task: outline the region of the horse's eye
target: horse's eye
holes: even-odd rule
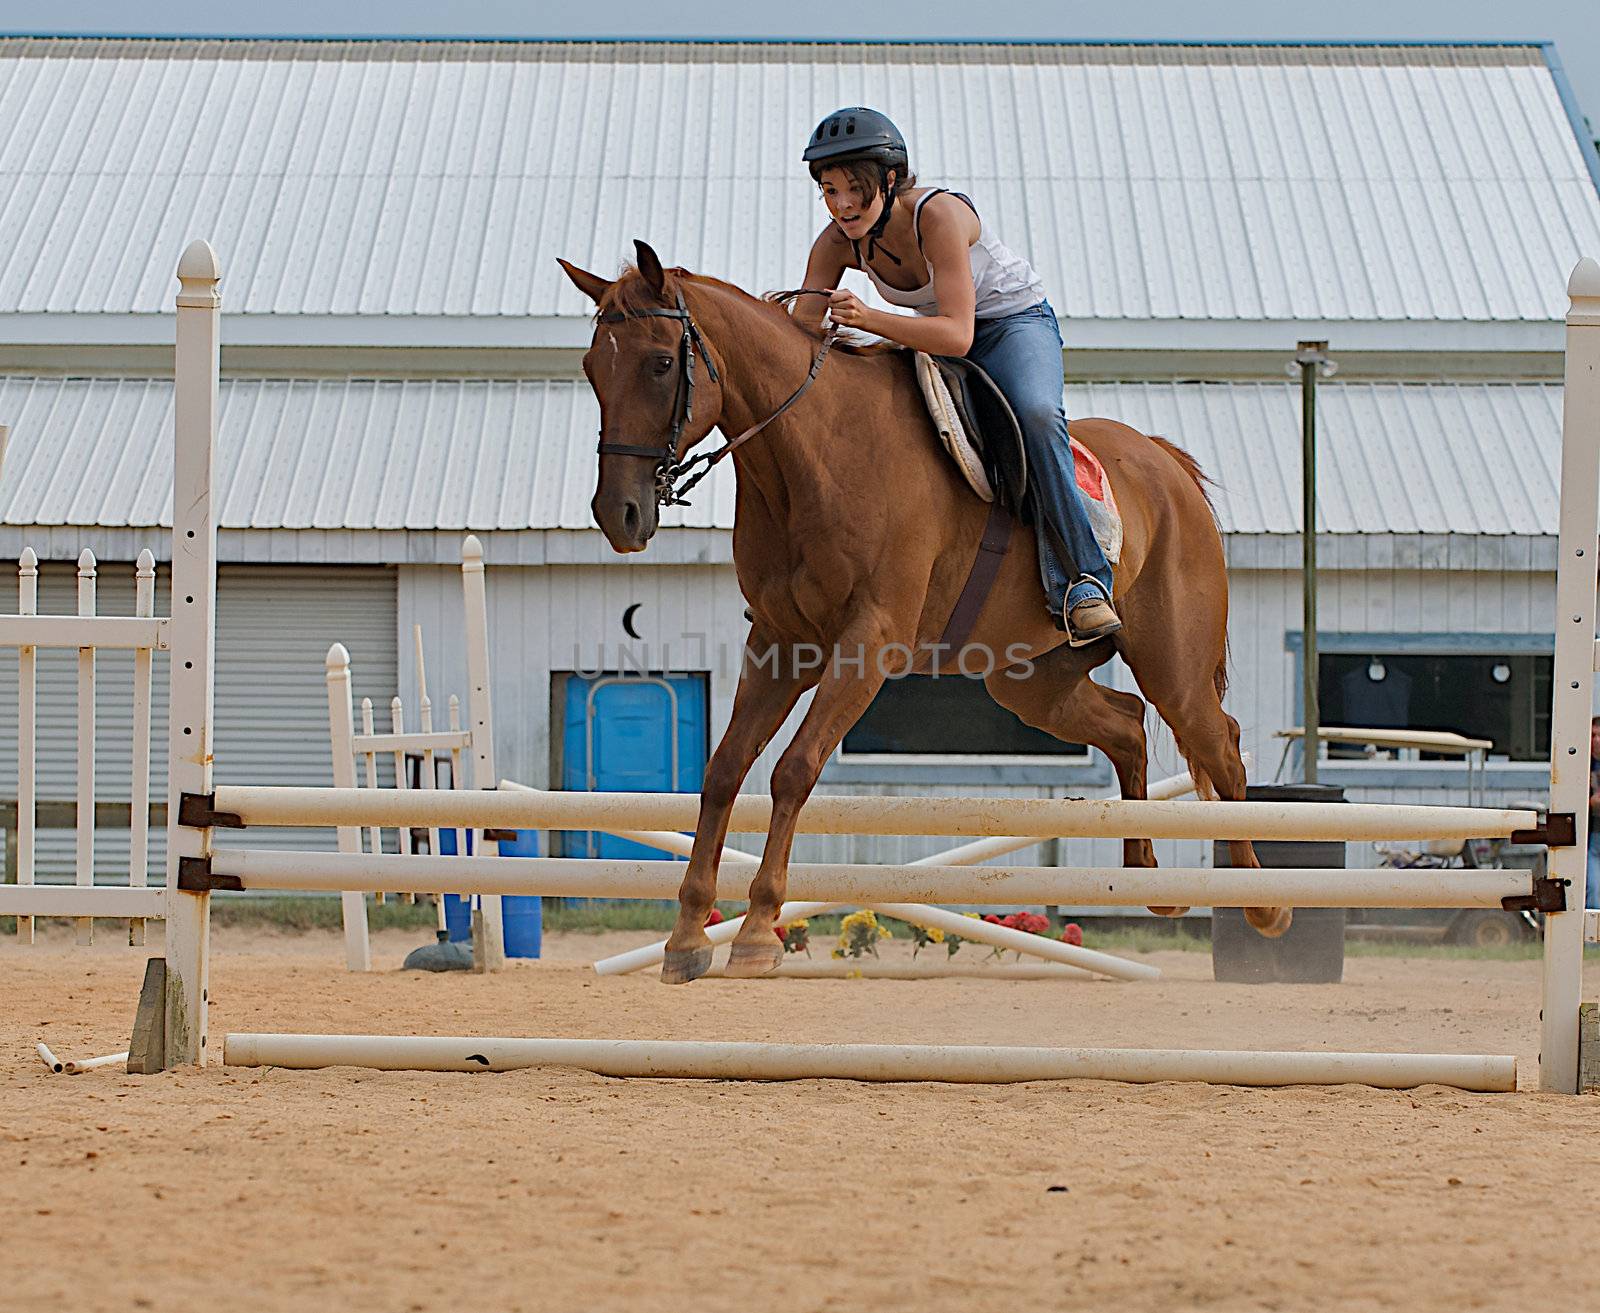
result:
[[[652,363],[654,371],[657,375],[666,375],[672,368],[675,360],[669,355],[661,355],[654,358]]]

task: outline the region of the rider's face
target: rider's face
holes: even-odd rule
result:
[[[864,239],[882,212],[885,198],[880,190],[870,201],[864,200],[861,186],[843,168],[823,169],[819,179],[819,185],[830,215],[843,234],[853,242]]]

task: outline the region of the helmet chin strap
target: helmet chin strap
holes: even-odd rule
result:
[[[880,250],[898,268],[902,262],[888,248],[881,245],[881,238],[890,219],[894,202],[900,186],[900,180],[897,176],[893,190],[885,188],[883,205],[880,215],[867,234],[867,260],[871,259],[875,252]]]

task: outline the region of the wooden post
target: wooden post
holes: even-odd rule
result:
[[[1541,1088],[1564,1093],[1577,1093],[1584,909],[1589,821],[1590,733],[1595,654],[1597,541],[1600,536],[1600,263],[1586,257],[1574,268],[1568,287],[1571,303],[1567,321],[1553,684],[1550,811],[1573,816],[1574,844],[1549,848],[1550,877],[1566,882],[1566,909],[1547,914],[1545,923],[1540,1063]]]
[[[472,534],[463,541],[463,586],[469,684],[468,715],[472,744],[472,789],[493,790],[498,788],[494,754],[488,644],[488,631],[484,555],[480,540]],[[484,895],[479,899],[487,944],[483,956],[490,971],[504,966],[502,909],[499,895]],[[476,851],[486,851],[481,831],[476,834]]]
[[[342,644],[335,643],[329,651],[325,665],[335,787],[355,788],[354,736],[349,654]],[[343,891],[341,895],[347,966],[351,971],[366,971],[372,969],[364,894],[359,891]],[[345,853],[361,853],[361,827],[357,825],[337,827],[338,850]]]
[[[1600,1093],[1600,1004],[1586,1002],[1580,1006],[1579,1074],[1578,1092],[1591,1094]]]
[[[209,244],[197,239],[185,251],[179,264],[174,395],[175,424],[169,716],[167,918],[165,925],[166,988],[164,1061],[170,1066],[206,1063],[208,1055],[209,892],[180,890],[179,872],[187,858],[203,865],[212,856],[212,828],[180,823],[182,796],[213,793],[213,723],[216,580],[216,528],[212,495],[217,423],[220,323],[219,263]]]
[[[139,648],[134,655],[133,720],[129,850],[129,882],[131,887],[145,887],[148,883],[149,811],[153,649]],[[136,616],[147,617],[154,616],[155,562],[153,554],[147,549],[140,553],[136,567]],[[146,941],[146,922],[142,918],[129,921],[129,946],[143,946]]]
[[[37,720],[36,692],[37,648],[30,646],[19,647],[18,766],[18,808],[16,858],[18,886],[34,884],[35,872],[36,794],[36,742]],[[30,547],[22,552],[19,571],[19,615],[37,614],[37,589],[38,567],[36,553]],[[23,943],[34,943],[34,918],[19,916],[17,920],[17,935]]]
[[[365,750],[360,754],[364,760],[366,787],[373,789],[378,788],[377,758],[375,752]],[[375,734],[375,725],[373,704],[370,697],[363,697],[361,701],[362,734],[368,738]],[[368,831],[369,852],[382,853],[382,826],[370,826]],[[374,896],[375,903],[382,905],[385,901],[385,893],[379,890]]]
[[[406,768],[406,751],[402,748],[392,753],[395,773],[395,788],[402,790],[410,788]],[[393,733],[398,736],[404,734],[404,721],[403,702],[398,694],[391,699],[391,724]],[[397,852],[403,855],[413,855],[413,849],[411,841],[412,827],[403,824],[397,827]],[[413,892],[401,896],[404,902],[415,903],[417,897]],[[426,716],[424,708],[424,721]]]
[[[450,755],[451,766],[450,785],[451,790],[466,788],[463,763],[463,754],[461,748],[452,748]],[[456,733],[462,731],[459,695],[451,694],[448,700],[448,725],[451,732]],[[455,852],[461,856],[467,852],[466,833],[465,829],[455,829]],[[429,830],[434,841],[433,854],[438,855],[437,830]]]
[[[1316,431],[1315,404],[1318,375],[1333,372],[1326,355],[1327,341],[1300,341],[1294,361],[1301,373],[1302,425],[1302,542],[1303,610],[1302,715],[1304,735],[1302,743],[1303,779],[1306,784],[1317,784],[1319,748],[1319,683],[1316,528]]]
[[[91,646],[78,649],[77,716],[77,810],[75,868],[76,884],[91,887],[94,882],[94,826],[96,709],[95,704],[95,649]],[[96,587],[97,565],[94,553],[86,547],[79,556],[77,579],[77,615],[92,618],[96,613]],[[85,917],[77,920],[77,944],[88,945],[93,943],[93,918]]]

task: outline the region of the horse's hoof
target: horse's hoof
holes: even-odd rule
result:
[[[663,983],[674,984],[688,983],[705,975],[712,965],[713,947],[708,944],[702,947],[689,950],[665,950],[660,979]]]
[[[1162,917],[1178,917],[1186,914],[1191,909],[1187,907],[1149,907],[1145,909],[1154,915]]]
[[[767,975],[776,969],[781,963],[784,953],[783,945],[775,939],[771,948],[760,944],[734,942],[730,950],[730,955],[723,973],[727,978],[753,978]]]
[[[1279,938],[1288,931],[1292,923],[1292,908],[1251,908],[1243,910],[1246,920],[1261,936],[1271,939]]]

